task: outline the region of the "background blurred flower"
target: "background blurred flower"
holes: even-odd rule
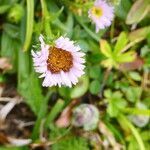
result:
[[[96,0],[93,7],[88,11],[89,17],[95,24],[96,26],[96,32],[97,32],[101,29],[105,29],[103,28],[110,26],[114,15],[114,10],[112,6],[105,2],[105,0]]]
[[[129,115],[129,118],[132,122],[133,123],[137,126],[140,127],[144,127],[149,123],[150,117],[149,116],[139,115]],[[136,106],[137,108],[147,110],[147,106],[143,103],[140,102],[136,104],[138,105]]]
[[[54,46],[51,46],[44,43],[43,38],[41,35],[39,39],[41,43],[41,51],[36,52],[32,51],[33,60],[36,72],[41,73],[43,74],[39,77],[45,77],[45,78],[42,85],[47,87],[50,86],[58,85],[60,87],[61,85],[65,85],[71,87],[73,83],[74,85],[78,82],[78,78],[84,74],[84,70],[85,66],[82,64],[86,61],[82,58],[85,54],[82,52],[80,52],[80,47],[75,45],[73,41],[70,41],[70,39],[66,37],[59,37],[55,42]]]
[[[7,16],[9,22],[10,21],[12,23],[19,23],[21,20],[24,14],[24,10],[23,6],[19,4],[16,4],[11,7]]]
[[[89,104],[82,104],[80,105],[73,110],[73,115],[72,124],[77,127],[83,127],[85,131],[86,130],[92,130],[96,128],[99,120],[99,112],[97,108],[93,105]]]

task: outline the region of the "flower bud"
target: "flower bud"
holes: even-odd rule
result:
[[[92,130],[96,128],[99,120],[99,112],[97,108],[93,105],[89,104],[82,104],[80,105],[73,110],[72,123],[73,126],[78,127],[83,127],[84,130],[89,131],[87,130]]]
[[[13,5],[13,7],[11,7],[8,13],[8,17],[7,15],[8,21],[10,21],[12,23],[19,23],[24,14],[24,10],[22,6],[23,5],[18,4],[14,4],[16,5]]]

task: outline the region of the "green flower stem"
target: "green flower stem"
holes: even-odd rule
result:
[[[110,36],[111,42],[113,40],[115,28],[114,29],[115,25],[115,17],[114,19],[111,26],[110,32]]]
[[[100,37],[98,36],[85,25],[84,26],[84,22],[83,24],[82,22],[78,16],[75,16],[76,19],[79,23],[91,37],[98,42],[100,41]]]
[[[133,108],[127,108],[123,109],[123,112],[126,113],[138,115],[141,115],[150,116],[150,110],[143,109]]]
[[[27,51],[30,45],[30,44],[32,37],[33,30],[34,20],[34,0],[26,0],[27,4],[27,16],[26,29],[26,33],[25,40],[23,48],[24,51]]]
[[[60,99],[59,99],[54,106],[48,115],[45,122],[45,126],[48,127],[51,122],[55,119],[59,112],[60,113],[61,112],[63,107],[64,107],[64,101]]]
[[[119,116],[120,120],[121,120],[125,123],[123,124],[127,124],[125,125],[128,126],[128,127],[131,131],[133,135],[137,141],[138,145],[139,145],[139,149],[142,150],[146,150],[143,142],[140,135],[137,130],[129,121],[124,115],[120,114]]]
[[[47,4],[46,4],[45,0],[41,0],[41,5],[42,9],[43,21],[42,19],[43,23],[43,27],[45,31],[47,37],[52,38],[52,33],[50,25],[50,16],[47,8]]]

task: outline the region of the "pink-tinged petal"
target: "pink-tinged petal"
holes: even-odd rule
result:
[[[68,74],[69,77],[72,83],[75,85],[78,81],[77,77],[72,73],[72,72],[71,70]]]
[[[81,52],[73,52],[73,56],[76,56],[77,58],[80,57],[78,58],[85,56],[85,53]]]
[[[74,61],[75,62],[81,64],[85,63],[85,59],[81,58],[76,58],[75,56]]]
[[[31,53],[33,57],[37,57],[37,54],[32,50],[31,49]]]
[[[48,73],[47,73],[43,81],[42,86],[47,87],[50,85],[51,85],[50,78],[51,80],[51,75]]]
[[[84,65],[74,62],[74,67],[79,70],[82,70],[86,67]]]
[[[44,73],[40,75],[39,78],[42,78],[46,76],[46,73]]]
[[[62,71],[61,72],[61,76],[64,82],[64,84],[70,87],[72,87],[71,82],[69,79],[67,74]]]
[[[41,67],[35,67],[36,72],[41,73],[43,73],[47,71],[47,66],[43,66]]]

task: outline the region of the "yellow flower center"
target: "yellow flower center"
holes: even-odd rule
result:
[[[97,17],[101,17],[103,15],[103,11],[102,8],[98,7],[94,7],[96,6],[92,7],[91,11],[93,15],[95,15]]]
[[[47,62],[47,66],[48,70],[49,70],[53,73],[59,73],[61,71],[68,72],[73,65],[73,58],[70,52],[67,51],[60,48],[52,47],[50,47],[49,52],[49,54]]]

